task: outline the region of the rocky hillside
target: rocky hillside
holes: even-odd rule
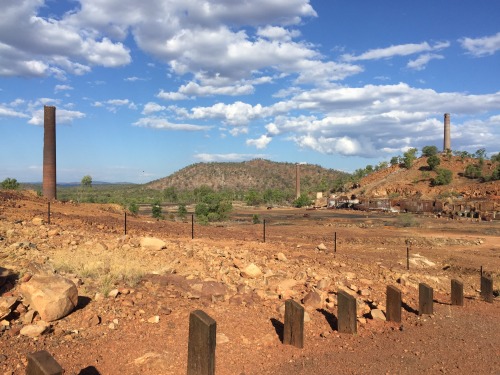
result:
[[[432,199],[449,196],[461,196],[467,199],[487,198],[492,199],[500,199],[500,181],[483,182],[479,179],[473,179],[463,176],[467,165],[476,165],[479,160],[471,158],[462,158],[455,156],[447,158],[441,156],[440,168],[451,170],[453,174],[451,184],[439,186],[432,186],[431,181],[438,173],[429,169],[426,156],[416,159],[412,167],[407,169],[399,165],[394,166],[369,174],[360,181],[360,186],[348,193],[368,197],[420,197],[424,199]],[[482,176],[490,176],[499,164],[486,159],[481,168]]]
[[[262,159],[255,159],[250,161],[235,163],[197,163],[184,168],[167,177],[150,182],[147,186],[154,189],[164,189],[168,187],[174,187],[180,190],[190,190],[205,185],[217,190],[223,189],[242,190],[256,189],[261,190],[270,189],[295,190],[296,165],[292,163],[274,162]],[[326,169],[317,165],[304,164],[300,165],[301,185],[302,190],[321,191],[328,191],[336,180],[348,174],[330,169]]]

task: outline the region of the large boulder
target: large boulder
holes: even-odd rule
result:
[[[61,318],[69,314],[76,306],[78,302],[78,293],[76,285],[72,281],[60,276],[47,276],[35,275],[27,282],[22,284],[20,290],[26,301],[32,308],[38,312],[42,320],[50,322]]]
[[[158,251],[166,248],[166,244],[163,240],[153,237],[142,237],[140,241],[140,245],[142,249],[153,251]]]

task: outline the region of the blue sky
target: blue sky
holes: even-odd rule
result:
[[[277,161],[312,163],[349,172],[369,164],[375,165],[411,148],[432,145],[443,148],[443,114],[451,113],[452,149],[472,152],[484,147],[489,155],[500,152],[500,2],[489,0],[387,0],[383,1],[361,0],[171,0],[6,0],[0,15],[0,180],[10,177],[22,182],[41,181],[43,146],[43,105],[57,106],[57,182],[79,181],[88,173],[97,181],[142,183],[164,177],[190,164],[208,161],[242,161],[259,157]]]

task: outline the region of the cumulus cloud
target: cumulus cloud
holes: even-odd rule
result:
[[[163,111],[167,109],[167,108],[156,103],[152,102],[148,102],[148,103],[144,105],[144,110],[143,108],[142,114],[147,115],[149,115],[153,113]]]
[[[262,135],[262,136],[256,139],[248,139],[246,142],[247,145],[254,146],[258,149],[265,149],[268,145],[271,142],[272,138],[266,135]]]
[[[129,50],[120,42],[114,42],[106,36],[84,27],[76,27],[67,22],[65,18],[60,19],[39,17],[40,7],[44,5],[42,0],[28,0],[20,2],[10,2],[2,8],[2,23],[0,23],[0,66],[0,74],[6,76],[45,76],[51,74],[64,80],[65,73],[82,74],[90,70],[89,65],[98,65],[108,67],[114,67],[128,64],[131,60]]]
[[[62,109],[57,108],[56,113],[56,124],[72,124],[75,120],[84,118],[85,114],[79,111],[74,111]],[[38,126],[42,126],[44,121],[44,113],[43,109],[41,110],[37,110],[32,113],[32,117],[28,122],[29,124]]]
[[[116,113],[119,108],[123,107],[127,107],[128,109],[135,110],[137,109],[137,105],[133,102],[128,99],[111,99],[103,102],[97,101],[92,104],[95,107],[104,107],[109,111],[115,113]]]
[[[73,87],[68,85],[56,85],[54,89],[54,92],[57,93],[61,91],[64,91],[73,90]]]
[[[459,40],[462,47],[469,53],[477,57],[492,55],[500,50],[500,31],[494,35],[477,38],[470,38],[466,37]]]

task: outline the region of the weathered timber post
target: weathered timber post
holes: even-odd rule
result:
[[[460,281],[452,278],[451,283],[451,305],[463,306],[464,305],[463,294],[463,283]]]
[[[263,241],[265,244],[266,240],[266,221],[264,218],[263,223]]]
[[[433,290],[431,287],[424,283],[419,283],[419,315],[428,314],[433,314]]]
[[[493,303],[493,280],[490,276],[485,273],[481,276],[481,296],[485,302]]]
[[[190,313],[189,322],[188,362],[187,367],[187,375],[215,375],[215,359],[216,337],[216,321],[209,316],[204,312],[200,310],[196,310]]]
[[[127,235],[127,214],[125,211],[124,216],[124,235]]]
[[[48,222],[49,226],[51,223],[50,219],[51,213],[51,205],[49,200],[48,205],[48,209],[47,214]]]
[[[409,270],[409,247],[408,245],[406,251],[407,249],[407,270]]]
[[[354,334],[357,333],[357,327],[356,298],[352,296],[343,290],[339,290],[337,295],[338,301],[338,331],[342,333],[350,333]]]
[[[284,332],[283,339],[283,344],[291,345],[299,348],[303,348],[304,344],[304,308],[300,304],[293,300],[290,299],[285,302]]]
[[[386,317],[387,321],[391,321],[399,323],[401,322],[401,318],[402,300],[401,291],[397,288],[388,284],[386,292]]]
[[[335,232],[334,235],[334,253],[338,252],[337,251],[337,232]]]
[[[56,200],[56,107],[52,106],[44,106],[44,135],[43,158],[43,173],[42,190],[43,196],[49,200]]]
[[[193,240],[194,238],[194,216],[192,213],[191,218],[192,219],[191,222],[192,238]]]
[[[26,375],[63,375],[63,369],[55,359],[46,351],[42,350],[34,353],[31,353],[27,355],[28,364],[26,370]]]

